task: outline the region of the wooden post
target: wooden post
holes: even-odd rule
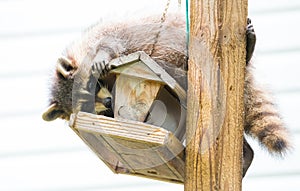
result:
[[[190,31],[189,64],[188,80],[189,84],[188,89],[187,137],[185,191],[234,190],[241,190],[242,170],[243,123],[243,96],[244,80],[245,58],[245,32],[247,13],[247,0],[191,0],[190,11],[190,20],[191,24]]]

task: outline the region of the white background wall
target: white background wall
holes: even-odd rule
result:
[[[42,121],[41,114],[47,105],[49,77],[59,55],[66,45],[78,37],[85,28],[103,18],[107,19],[123,18],[124,15],[137,17],[145,12],[163,12],[165,1],[113,0],[109,1],[91,0],[53,0],[49,1],[33,0],[0,0],[0,120],[0,191],[80,191],[107,190],[112,191],[157,190],[183,190],[183,186],[128,176],[113,174],[84,144],[72,131],[65,122],[59,120],[51,123]],[[243,190],[285,190],[298,191],[300,187],[300,149],[300,117],[300,74],[300,29],[299,25],[300,15],[300,2],[296,0],[285,0],[259,1],[249,0],[249,15],[252,19],[258,38],[257,49],[254,57],[257,79],[272,91],[288,127],[292,133],[294,141],[294,151],[284,160],[271,158],[265,151],[261,150],[256,142],[250,141],[255,151],[255,159],[246,177],[243,181]],[[173,0],[173,10],[177,7],[177,1]]]

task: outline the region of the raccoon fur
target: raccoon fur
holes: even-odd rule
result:
[[[188,58],[186,41],[185,20],[183,16],[174,14],[176,15],[169,15],[163,24],[158,16],[154,16],[145,18],[130,22],[126,22],[108,25],[103,25],[99,23],[91,27],[84,32],[81,39],[68,46],[64,52],[62,58],[58,59],[56,71],[52,83],[49,108],[43,115],[44,120],[49,121],[59,118],[68,120],[72,111],[72,90],[75,78],[79,76],[82,80],[88,80],[88,75],[81,71],[89,71],[96,64],[102,68],[98,77],[94,80],[98,85],[98,89],[93,96],[96,96],[96,105],[98,113],[109,109],[104,101],[112,97],[110,91],[97,80],[102,77],[102,73],[106,73],[110,70],[109,61],[120,56],[129,54],[138,51],[143,51],[149,55],[173,77],[177,80],[180,85],[186,90],[187,88],[187,62]],[[281,155],[285,153],[290,147],[288,132],[274,104],[265,91],[257,86],[253,78],[250,61],[254,48],[256,39],[253,28],[249,21],[247,29],[247,61],[245,85],[245,133],[255,138],[271,153]],[[249,147],[244,143],[244,152]],[[251,164],[252,158],[250,153],[249,160]],[[96,93],[102,90],[103,93]],[[249,152],[252,152],[251,147]]]

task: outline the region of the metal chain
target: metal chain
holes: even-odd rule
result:
[[[161,18],[161,24],[163,24],[164,23],[166,19],[166,15],[170,5],[170,0],[168,0],[164,10],[163,14]]]
[[[156,43],[157,44],[160,33],[163,26],[163,22],[164,23],[166,19],[166,15],[168,11],[170,5],[170,1],[172,0],[167,0],[167,3],[165,7],[164,11],[160,20],[160,27],[158,32],[155,37],[154,43],[153,44],[152,49],[149,55],[149,56],[153,56],[152,55],[154,51]]]
[[[178,0],[178,8],[181,8],[182,3],[181,0]]]

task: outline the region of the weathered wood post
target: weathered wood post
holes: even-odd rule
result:
[[[190,34],[188,86],[187,141],[185,191],[232,190],[241,190],[242,170],[243,121],[243,95],[245,60],[245,31],[247,16],[247,0],[191,0],[190,11]]]

